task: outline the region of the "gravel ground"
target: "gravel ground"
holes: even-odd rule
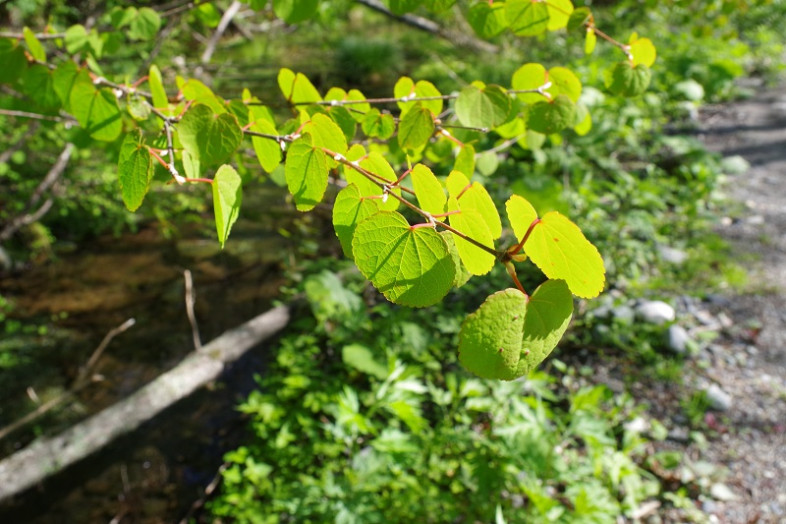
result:
[[[748,172],[730,177],[726,192],[743,206],[738,216],[723,220],[716,230],[731,244],[733,256],[749,269],[749,281],[744,294],[723,296],[708,306],[715,317],[724,316],[730,320],[705,361],[708,366],[693,377],[698,383],[715,384],[730,396],[729,409],[709,414],[704,420],[719,431],[699,453],[702,460],[724,465],[729,471],[724,482],[733,492],[733,499],[724,501],[706,500],[702,508],[715,523],[786,523],[786,89],[761,91],[749,100],[727,105],[708,107],[701,114],[701,138],[710,149],[726,156],[740,155],[750,163]]]

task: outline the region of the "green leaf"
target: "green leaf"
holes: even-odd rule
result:
[[[391,12],[398,15],[404,14],[413,11],[423,3],[419,0],[389,0],[388,3],[390,7]]]
[[[386,379],[388,375],[388,371],[386,367],[376,361],[371,350],[365,346],[358,344],[351,344],[342,347],[342,359],[345,364],[358,370],[382,380]]]
[[[629,52],[632,58],[632,63],[634,67],[641,64],[647,67],[651,67],[657,56],[655,47],[649,38],[632,38],[629,44]]]
[[[85,69],[78,76],[74,83],[69,96],[69,104],[73,115],[79,123],[94,139],[102,141],[113,141],[119,136],[122,130],[121,114],[113,90],[106,88],[96,90],[88,76]]]
[[[413,168],[409,175],[412,181],[413,188],[419,204],[420,208],[433,215],[445,213],[447,200],[444,190],[442,185],[430,169],[422,164],[416,164]],[[436,219],[444,222],[444,216]]]
[[[232,166],[228,165],[222,165],[218,170],[213,180],[212,186],[215,221],[219,240],[222,250],[229,235],[231,229],[238,217],[240,208],[242,201],[242,180],[240,176]]]
[[[466,369],[483,378],[507,380],[515,379],[522,351],[524,321],[527,308],[527,297],[517,289],[508,288],[490,295],[477,310],[464,320],[459,335],[459,360]]]
[[[500,237],[502,232],[501,222],[499,214],[493,201],[484,187],[479,182],[474,182],[470,183],[469,179],[461,172],[454,171],[450,173],[446,182],[450,196],[456,199],[458,207],[462,212],[467,211],[473,211],[478,213],[483,222],[487,227],[492,239],[496,239]],[[449,206],[449,210],[455,209]]]
[[[479,37],[486,39],[490,39],[498,35],[508,27],[504,4],[500,3],[494,3],[490,5],[486,2],[479,2],[471,6],[467,14],[467,21]]]
[[[633,67],[627,60],[616,64],[608,76],[606,82],[608,88],[613,94],[625,97],[633,97],[638,96],[644,93],[649,85],[651,77],[651,73],[648,67],[642,64]]]
[[[223,113],[227,111],[226,107],[223,101],[214,94],[212,90],[199,80],[193,79],[189,79],[179,87],[185,99],[191,101],[208,106],[211,110],[217,114]]]
[[[586,7],[578,7],[570,15],[567,25],[568,31],[576,31],[584,28],[585,24],[589,22],[593,18],[590,9]]]
[[[337,124],[329,116],[319,113],[312,115],[310,122],[304,126],[304,131],[312,136],[312,145],[315,147],[325,148],[333,153],[344,156],[347,152],[347,142],[345,136]],[[335,166],[335,161],[331,157],[330,164]]]
[[[548,0],[547,4],[549,16],[549,19],[547,27],[549,31],[555,31],[566,27],[570,17],[574,9],[573,3],[569,0]]]
[[[603,261],[596,247],[589,242],[578,227],[559,212],[553,211],[545,214],[534,228],[524,247],[526,254],[550,279],[561,279],[565,281],[573,294],[583,298],[592,298],[600,294],[605,284],[605,270]]]
[[[595,48],[597,40],[596,32],[592,28],[588,28],[586,32],[585,48],[584,49],[586,55],[592,54]]]
[[[378,201],[362,196],[356,184],[350,184],[339,192],[333,206],[333,222],[335,233],[339,240],[345,256],[353,259],[352,242],[357,224],[363,220],[379,211]]]
[[[372,108],[366,113],[364,118],[361,123],[362,130],[368,137],[372,138],[376,137],[382,140],[386,140],[392,136],[395,131],[395,119],[388,113],[381,113],[377,108]]]
[[[3,65],[0,68],[0,83],[10,84],[15,82],[22,74],[27,64],[23,49],[15,40],[9,39],[0,39],[0,61]]]
[[[22,78],[23,92],[39,107],[45,112],[53,111],[59,108],[61,104],[60,100],[54,87],[54,75],[52,70],[45,66],[40,64],[32,64],[24,73]]]
[[[492,175],[497,169],[500,162],[497,153],[493,151],[484,151],[477,156],[476,167],[479,173],[487,177]]]
[[[138,129],[126,136],[121,146],[118,168],[119,183],[123,201],[127,208],[132,212],[139,208],[149,188],[149,184],[153,174],[152,156],[142,142],[142,132]]]
[[[510,224],[514,232],[515,237],[520,241],[525,235],[534,221],[538,218],[536,210],[529,201],[518,195],[512,195],[506,203],[506,210]]]
[[[465,174],[469,177],[471,177],[475,170],[475,148],[470,144],[465,144],[460,149],[454,165],[454,170]]]
[[[157,12],[150,8],[146,7],[142,7],[137,10],[137,14],[131,21],[129,25],[128,36],[134,40],[150,40],[154,38],[160,29],[161,20]]]
[[[360,161],[359,166],[369,172],[373,174],[381,181],[392,183],[396,181],[397,177],[395,172],[383,155],[376,151],[368,154],[363,153],[364,158]],[[353,183],[357,185],[362,196],[367,197],[382,197],[383,191],[378,183],[376,183],[354,169],[349,168],[345,168],[345,177],[348,183]],[[386,202],[378,200],[380,209],[388,211],[396,210],[399,206],[399,201],[395,198],[388,198]],[[397,188],[392,192],[401,196],[401,190]]]
[[[506,17],[510,28],[517,36],[534,36],[542,33],[547,30],[549,22],[549,9],[545,3],[535,2],[531,0],[508,0],[505,4]]]
[[[460,213],[449,215],[450,225],[459,232],[483,245],[493,249],[494,245],[492,235],[481,215],[477,211],[470,209],[460,209]],[[461,260],[468,271],[474,275],[484,275],[492,269],[496,259],[495,255],[456,235],[454,239]],[[452,196],[448,205],[450,211],[457,209],[458,205]]]
[[[65,61],[57,66],[53,73],[53,87],[60,100],[64,110],[70,111],[70,94],[73,86],[77,79],[79,72],[77,65],[71,61]]]
[[[567,328],[572,316],[573,306],[572,297],[565,282],[552,280],[541,285],[529,299],[517,289],[510,288],[493,294],[487,298],[477,311],[468,316],[462,325],[459,335],[459,360],[465,368],[483,378],[510,380],[526,375],[544,360],[554,349]]]
[[[278,141],[267,138],[252,136],[252,144],[258,160],[261,166],[267,173],[271,173],[281,162],[282,151]],[[272,135],[277,135],[277,132],[273,124],[267,120],[259,119],[254,122],[250,128],[251,131]]]
[[[314,208],[322,199],[328,183],[328,158],[321,149],[312,145],[312,136],[305,134],[293,143],[288,148],[285,166],[285,175],[289,191],[293,195],[297,210],[302,211],[308,211]]]
[[[534,131],[548,135],[555,133],[572,126],[575,119],[575,104],[565,95],[560,95],[551,101],[544,101],[534,104],[530,109],[527,122],[528,128]]]
[[[446,231],[442,231],[438,234],[443,237],[447,245],[456,270],[454,280],[452,285],[457,288],[463,286],[472,276],[462,261],[454,239],[456,238],[452,232]]]
[[[460,92],[455,104],[456,115],[463,126],[493,129],[507,120],[511,107],[510,99],[506,91],[499,86],[489,85],[482,89],[470,84]]]
[[[571,320],[573,311],[573,298],[567,284],[561,280],[548,280],[539,286],[530,297],[525,316],[520,360],[516,369],[516,376],[526,376],[545,359],[557,345],[564,334]]]
[[[160,111],[167,111],[169,104],[167,95],[163,85],[161,72],[156,65],[151,65],[149,69],[148,83],[152,96],[153,106]]]
[[[391,302],[412,307],[425,307],[435,304],[445,296],[452,286],[456,269],[444,239],[431,227],[411,228],[403,216],[396,212],[381,211],[360,222],[356,229],[352,245],[357,266],[366,278]]]
[[[36,36],[34,32],[27,27],[24,27],[23,32],[24,38],[29,51],[33,58],[44,63],[46,60],[46,53],[44,47]]]
[[[279,72],[277,80],[280,88],[286,100],[292,104],[311,103],[321,101],[322,99],[319,93],[307,77],[301,73],[296,73],[286,68],[282,68]]]
[[[554,98],[561,94],[565,95],[575,103],[578,102],[582,90],[582,86],[580,81],[573,72],[566,68],[562,67],[555,67],[550,69],[548,73],[549,79],[553,86],[547,90]]]
[[[126,106],[129,113],[134,119],[142,121],[147,120],[151,113],[151,110],[145,98],[137,93],[127,95],[127,104]]]
[[[65,32],[64,39],[67,53],[72,55],[82,51],[88,44],[88,35],[85,27],[79,24],[77,24],[68,28]]]
[[[318,0],[273,0],[273,8],[276,15],[289,24],[296,24],[312,18],[316,14],[318,5]]]
[[[546,69],[540,64],[536,63],[527,63],[516,70],[513,75],[511,83],[512,89],[525,91],[528,90],[534,90],[540,88],[546,84],[548,77]],[[533,104],[544,100],[544,95],[537,93],[519,93],[516,95],[519,100],[528,104]]]
[[[225,161],[235,152],[242,141],[243,135],[242,130],[235,116],[226,112],[217,115],[206,105],[197,103],[191,106],[176,126],[180,141],[184,149],[204,167],[221,163]]]
[[[394,97],[399,98],[412,97],[417,98],[440,97],[442,93],[430,82],[421,80],[416,83],[409,77],[401,77],[394,86]],[[436,99],[432,100],[423,100],[415,102],[412,101],[408,102],[396,101],[403,114],[416,103],[429,110],[434,116],[439,115],[442,111],[444,103],[442,99]]]
[[[426,145],[433,134],[435,127],[432,112],[418,103],[407,111],[402,117],[399,125],[398,138],[398,143],[402,149],[418,150]]]

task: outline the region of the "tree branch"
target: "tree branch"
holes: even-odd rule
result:
[[[234,0],[224,13],[215,31],[211,37],[201,57],[201,62],[204,64],[209,62],[215,50],[217,44],[226,29],[242,6],[241,2],[237,0]]]
[[[378,0],[356,0],[356,2],[378,12],[383,14],[388,17],[439,37],[449,41],[461,47],[468,47],[480,52],[493,53],[498,52],[498,47],[488,42],[474,38],[463,33],[458,33],[444,29],[436,23],[420,16],[409,14],[398,15],[390,11],[383,3]]]
[[[68,143],[63,150],[55,163],[44,178],[39,184],[31,196],[26,207],[24,214],[12,219],[0,232],[0,242],[6,241],[21,228],[38,220],[50,209],[53,203],[51,198],[47,199],[37,211],[31,212],[32,208],[37,205],[44,193],[48,191],[65,170],[74,148],[73,143]]]

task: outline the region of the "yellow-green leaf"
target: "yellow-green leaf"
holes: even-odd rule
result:
[[[214,210],[214,214],[218,237],[222,250],[229,235],[231,229],[238,217],[241,204],[242,204],[242,180],[240,176],[232,166],[228,165],[222,165],[218,170],[213,180],[212,187]]]

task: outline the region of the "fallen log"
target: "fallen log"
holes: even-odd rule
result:
[[[119,436],[130,432],[168,407],[219,376],[227,363],[234,361],[251,348],[275,334],[285,326],[289,319],[288,307],[280,306],[256,317],[238,327],[226,332],[187,356],[180,364],[157,378],[133,394],[54,437],[37,440],[22,450],[0,461],[0,501],[22,492],[77,461],[97,451]]]

